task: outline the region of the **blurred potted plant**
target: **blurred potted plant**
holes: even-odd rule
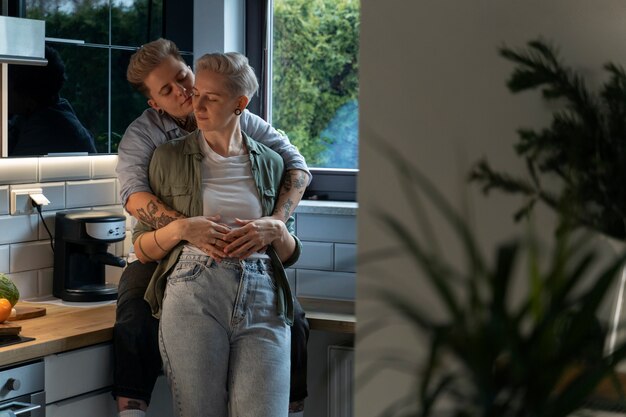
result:
[[[624,253],[626,233],[626,134],[626,74],[622,68],[612,63],[605,64],[604,68],[610,76],[595,94],[587,88],[581,75],[561,63],[554,48],[541,40],[528,41],[526,49],[517,50],[506,47],[499,48],[500,55],[517,65],[507,83],[509,90],[514,93],[540,88],[544,99],[561,106],[553,113],[551,126],[540,130],[525,128],[519,129],[515,150],[526,162],[528,178],[521,178],[493,169],[486,159],[479,161],[470,173],[470,179],[480,184],[486,194],[493,189],[524,195],[527,199],[514,217],[518,219],[528,214],[539,200],[558,211],[567,209],[573,226],[583,226],[609,237],[608,241],[615,250]],[[620,282],[616,282],[611,334],[607,344],[611,350],[618,339],[626,340],[626,312],[620,295],[626,287],[626,271],[623,271]],[[549,181],[554,185],[552,191],[544,185]]]
[[[565,417],[580,409],[603,381],[614,395],[624,397],[615,369],[615,364],[626,355],[626,344],[619,344],[611,354],[604,353],[602,345],[605,330],[596,318],[597,311],[624,261],[624,256],[597,272],[596,255],[586,244],[585,236],[570,235],[565,212],[546,270],[542,270],[536,243],[531,239],[521,239],[497,245],[492,263],[487,261],[466,221],[423,175],[401,154],[378,141],[376,148],[389,157],[398,173],[398,178],[414,211],[414,217],[423,230],[413,234],[406,226],[407,218],[381,209],[376,213],[383,225],[415,264],[415,277],[434,290],[436,301],[445,311],[435,316],[432,308],[425,308],[415,302],[415,296],[403,286],[391,285],[388,281],[371,290],[426,337],[429,348],[415,375],[415,387],[405,399],[385,411],[384,416],[428,416],[435,415],[466,416]],[[451,264],[432,241],[436,235],[429,228],[426,204],[442,215],[462,246],[467,265]],[[529,280],[530,288],[526,295],[518,295],[519,303],[510,303],[515,277]],[[386,365],[376,360],[357,379],[362,384]],[[379,321],[360,327],[358,335],[361,339],[387,323],[382,316]],[[516,261],[524,252],[530,261],[526,273],[516,276]],[[586,288],[580,284],[594,269],[594,285]]]
[[[557,210],[561,202],[566,201],[571,212],[571,219],[574,224],[588,227],[622,241],[626,236],[626,119],[626,75],[621,67],[609,62],[604,67],[610,77],[595,94],[588,90],[581,75],[561,63],[554,48],[541,40],[529,41],[526,49],[518,50],[502,46],[499,51],[501,56],[514,63],[516,67],[507,83],[509,90],[514,93],[540,88],[545,100],[562,104],[562,108],[554,111],[551,126],[540,130],[524,128],[518,130],[519,139],[514,148],[526,162],[528,179],[516,177],[493,169],[486,159],[479,161],[470,174],[470,179],[481,184],[485,194],[493,189],[525,195],[529,198],[516,214],[516,218],[520,218],[531,210],[538,200]],[[558,180],[557,189],[549,190],[544,185],[548,178]]]

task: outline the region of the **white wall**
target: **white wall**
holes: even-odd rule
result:
[[[358,249],[361,260],[372,259],[371,252],[394,243],[376,219],[374,211],[381,207],[405,217],[408,225],[413,225],[410,210],[387,161],[373,151],[370,145],[375,138],[381,138],[407,156],[458,206],[468,200],[481,244],[485,249],[524,230],[513,223],[512,214],[519,205],[518,198],[496,193],[484,198],[474,186],[466,185],[465,177],[471,163],[484,155],[497,167],[522,173],[526,171],[512,149],[518,127],[544,127],[551,118],[549,109],[542,101],[538,93],[510,94],[504,84],[514,66],[498,56],[496,49],[503,44],[520,47],[540,36],[558,45],[563,61],[581,70],[593,86],[604,80],[603,64],[608,61],[626,65],[626,3],[618,0],[591,2],[584,0],[530,0],[522,2],[495,0],[427,0],[419,1],[399,0],[373,1],[363,0],[362,5],[361,32],[360,128],[361,136],[360,155]],[[419,355],[421,345],[393,313],[380,306],[373,289],[375,284],[403,287],[415,293],[416,303],[428,305],[428,292],[408,261],[387,256],[378,263],[361,264],[358,269],[357,306],[357,378],[373,364],[380,364],[381,352],[392,355],[400,348],[414,358]],[[375,416],[410,390],[415,372],[405,368],[380,372],[370,381],[360,378],[356,398],[356,415],[363,417]],[[459,251],[440,219],[432,219],[432,224],[447,254],[462,268]],[[553,229],[553,217],[546,210],[540,211],[534,225],[546,235]],[[392,323],[372,336],[364,331],[368,323],[382,316]]]
[[[194,3],[194,57],[197,59],[204,54],[210,52],[245,52],[245,5],[243,0],[196,0]]]

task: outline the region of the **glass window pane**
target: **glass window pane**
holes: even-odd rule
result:
[[[131,56],[135,51],[121,50],[112,50],[112,57],[111,92],[111,152],[117,153],[117,147],[128,125],[146,109],[148,108],[147,102],[147,98],[133,89],[126,80],[126,69]]]
[[[162,15],[162,0],[116,0],[112,1],[111,16],[112,45],[138,46],[158,38],[162,35],[162,26],[163,22]]]
[[[88,43],[109,44],[109,9],[108,0],[95,0],[80,2],[69,0],[46,1],[36,0],[26,0],[26,17],[46,21],[46,36],[50,37],[83,40]]]
[[[272,122],[274,126],[285,131],[290,139],[299,149],[311,167],[342,168],[358,168],[358,64],[359,14],[360,4],[358,0],[274,0],[273,21],[272,98]]]
[[[72,45],[53,44],[54,48],[59,52],[65,64],[67,79],[61,92],[61,96],[67,99],[73,107],[78,118],[87,129],[93,134],[96,144],[96,148],[99,153],[108,153],[108,48],[91,48]]]

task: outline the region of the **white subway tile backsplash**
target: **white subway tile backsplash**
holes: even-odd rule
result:
[[[53,266],[53,253],[49,241],[38,241],[35,242],[15,244],[11,244],[10,249],[11,253],[10,260],[10,272],[14,273],[45,268],[49,268]]]
[[[10,216],[0,216],[0,244],[6,244],[10,243],[34,241],[38,239],[38,216],[33,214],[34,215]]]
[[[84,157],[53,157],[0,159],[0,272],[8,273],[20,290],[24,299],[51,295],[53,283],[53,257],[48,234],[37,214],[8,216],[10,189],[41,187],[51,204],[45,207],[43,215],[45,223],[54,236],[56,211],[69,211],[103,210],[126,215],[127,236],[123,241],[110,244],[108,250],[118,256],[127,256],[131,246],[133,219],[121,206],[119,195],[120,186],[115,173],[117,159],[115,155],[97,155]],[[354,215],[333,212],[329,213],[305,212],[297,214],[297,231],[304,244],[303,253],[296,267],[287,269],[288,279],[294,294],[306,297],[353,300],[355,295],[356,244],[356,219]],[[117,283],[122,273],[122,268],[107,266],[105,275],[108,282]]]
[[[9,188],[12,190],[41,188],[44,195],[51,203],[42,207],[43,211],[47,211],[60,210],[65,208],[65,182],[50,182],[48,183],[41,183],[21,184],[13,185]]]
[[[315,298],[332,299],[355,300],[356,290],[356,274],[350,273],[320,271],[297,269],[296,276],[297,296]]]
[[[67,182],[66,187],[66,208],[88,207],[115,205],[115,195],[116,191],[114,179],[105,179],[107,180],[71,181]]]
[[[356,244],[345,244],[335,243],[334,269],[335,271],[348,272],[356,272]]]
[[[70,180],[91,179],[91,157],[87,156],[74,156],[72,157],[45,157],[39,158],[39,182],[59,181]]]
[[[38,158],[0,158],[0,184],[3,185],[23,183],[33,183],[38,181],[37,176]]]
[[[121,185],[119,181],[120,180],[116,180],[116,204],[122,204],[122,201],[120,195],[121,189]]]
[[[5,273],[5,274],[9,272],[10,248],[9,245],[4,245],[0,246],[0,273]]]
[[[42,186],[43,194],[50,200],[50,204],[43,207],[43,211],[52,211],[61,210],[65,209],[66,191],[64,182],[56,182],[54,183],[43,183]]]
[[[9,186],[0,186],[0,215],[5,215],[9,214]]]
[[[43,215],[44,221],[53,237],[55,233],[55,222],[56,212],[44,212]],[[48,232],[40,220],[39,225],[38,239],[40,240],[49,239]]]
[[[295,268],[324,270],[333,271],[333,256],[334,252],[333,247],[333,243],[325,242],[312,242],[304,241],[302,244],[302,252],[300,258],[293,266]]]
[[[92,172],[91,177],[92,179],[113,178],[117,177],[115,170],[117,163],[117,155],[101,155],[97,156],[93,155],[95,156],[91,156],[91,160]]]
[[[38,297],[39,293],[38,276],[38,271],[34,270],[24,272],[7,274],[8,276],[15,284],[20,294],[20,298],[22,300],[31,298]]]
[[[53,255],[48,234],[37,214],[8,216],[10,189],[42,188],[44,195],[52,202],[44,208],[43,219],[54,236],[56,211],[72,207],[65,211],[89,210],[93,209],[110,211],[126,215],[119,202],[115,169],[117,159],[115,155],[102,156],[80,157],[15,158],[0,160],[0,272],[7,273],[16,283],[23,299],[51,295],[53,283]],[[118,282],[123,268],[109,267],[106,273],[107,279],[112,282]],[[110,244],[110,251],[121,257],[126,251],[125,241]],[[69,192],[70,206],[66,206],[66,197]]]
[[[338,242],[341,243],[356,243],[356,216],[316,214],[310,214],[298,213],[297,218],[297,230],[298,236],[301,240],[306,241]]]
[[[53,268],[47,268],[39,270],[38,279],[38,296],[40,297],[52,295],[53,289]]]

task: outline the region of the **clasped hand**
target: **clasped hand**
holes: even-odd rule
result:
[[[252,220],[235,219],[239,228],[232,228],[220,222],[220,215],[213,216],[200,216],[187,219],[188,225],[184,239],[202,250],[218,262],[228,257],[244,259],[256,252],[261,252],[276,239],[280,238],[284,223],[271,217],[264,217]]]

